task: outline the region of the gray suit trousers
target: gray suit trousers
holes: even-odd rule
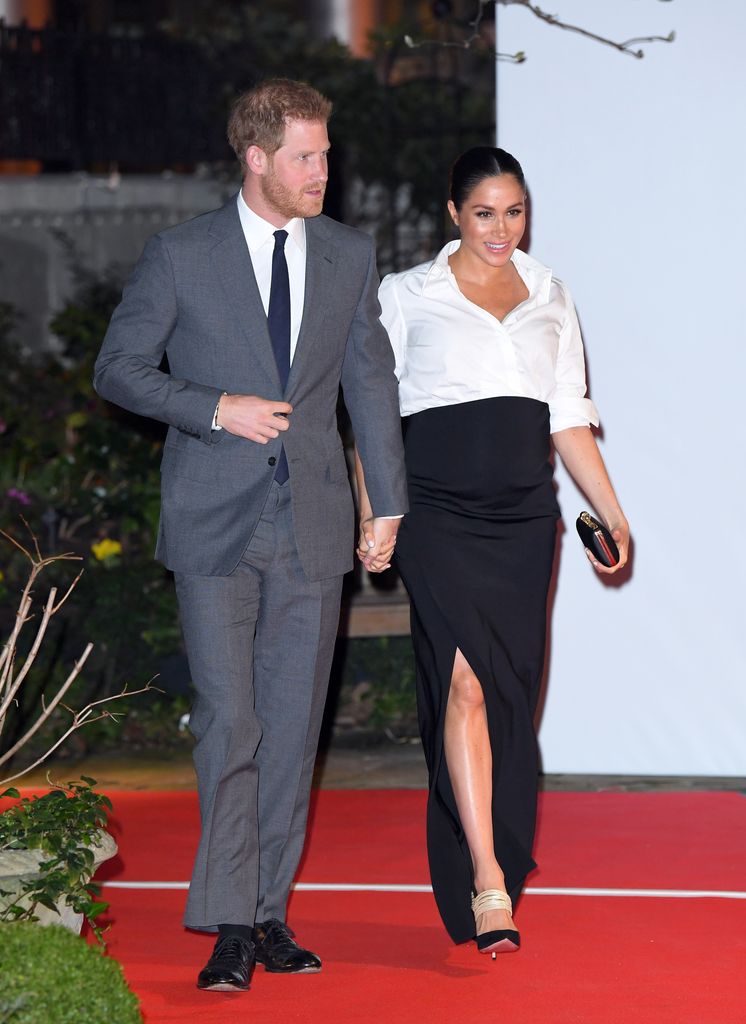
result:
[[[284,920],[289,889],[302,852],[312,776],[338,622],[342,576],[309,582],[300,564],[293,531],[290,486],[273,483],[258,525],[236,569],[228,577],[175,573],[177,595],[192,679],[197,695],[189,725],[197,741],[194,752],[202,828],[184,920],[187,927],[213,931],[219,923],[248,924],[273,918]]]

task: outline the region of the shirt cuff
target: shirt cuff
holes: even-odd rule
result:
[[[561,397],[549,400],[550,420],[550,434],[574,427],[587,427],[591,425],[598,427],[599,423],[599,414],[594,404],[590,399],[578,397]]]
[[[404,518],[404,514],[399,514],[397,515],[390,515],[375,517],[376,518],[384,519],[389,520],[396,520]]]
[[[220,431],[223,429],[222,426],[218,425],[217,420],[218,413],[220,402],[219,398],[215,408],[211,429],[213,431]],[[227,392],[223,392],[223,396],[227,394]]]

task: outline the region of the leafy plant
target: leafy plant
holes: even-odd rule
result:
[[[3,982],[0,997],[0,1024],[129,1024],[143,1024],[137,997],[128,986],[118,963],[105,955],[101,949],[90,945],[68,931],[58,927],[41,928],[29,923],[0,924],[0,976]]]
[[[14,787],[3,791],[0,798],[11,798],[20,801],[0,814],[0,850],[39,850],[49,856],[39,864],[39,877],[29,879],[22,884],[20,893],[0,911],[0,921],[37,920],[36,913],[39,905],[58,913],[56,904],[61,900],[76,913],[84,915],[100,942],[103,935],[95,920],[109,905],[96,899],[100,893],[100,887],[90,879],[94,868],[94,853],[92,847],[100,844],[100,832],[107,825],[107,813],[112,806],[108,797],[93,790],[95,779],[84,777],[78,782],[69,782],[66,786],[56,785],[45,795],[22,798]],[[11,896],[9,892],[0,892],[4,896]]]

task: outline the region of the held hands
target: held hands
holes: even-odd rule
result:
[[[266,445],[270,439],[278,438],[280,432],[289,429],[288,415],[292,412],[292,406],[285,402],[274,401],[251,395],[223,395],[220,399],[217,416],[217,424],[229,432],[260,444]]]
[[[585,549],[587,557],[598,573],[611,575],[617,572],[625,566],[628,558],[629,540],[629,527],[625,517],[621,515],[611,520],[606,520],[606,524],[619,550],[619,560],[617,564],[611,567],[604,566],[597,560],[589,549]]]
[[[379,573],[390,567],[392,556],[401,519],[393,519],[377,518],[372,516],[361,520],[357,552],[358,557],[368,571]]]

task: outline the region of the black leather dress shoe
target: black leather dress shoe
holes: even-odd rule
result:
[[[248,989],[252,970],[255,960],[255,947],[251,941],[238,935],[228,935],[218,938],[210,959],[198,976],[197,988],[213,991],[240,991]]]
[[[266,971],[273,973],[318,973],[322,966],[320,958],[311,951],[301,948],[294,940],[294,933],[285,923],[274,919],[254,925],[254,940],[256,947],[256,960],[263,965]]]

